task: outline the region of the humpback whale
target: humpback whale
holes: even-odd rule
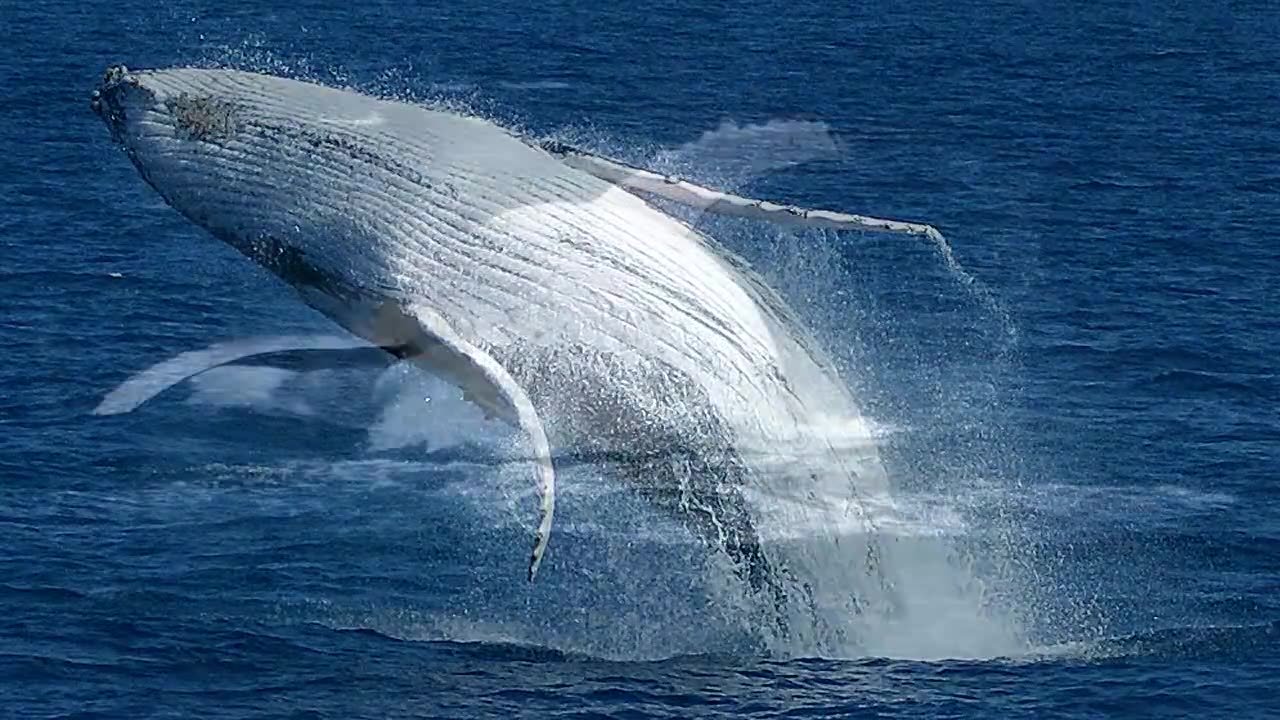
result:
[[[723,550],[751,589],[783,603],[795,579],[787,559],[771,557],[759,534],[787,499],[860,524],[860,547],[847,540],[840,550],[869,574],[881,573],[871,520],[861,516],[860,497],[887,491],[887,480],[873,442],[844,443],[823,417],[860,420],[856,403],[821,345],[777,293],[741,260],[705,233],[665,212],[656,201],[664,199],[714,212],[792,225],[941,237],[933,227],[738,197],[554,142],[539,142],[478,117],[296,80],[243,71],[186,68],[134,71],[117,66],[108,70],[90,103],[144,179],[172,208],[286,282],[308,304],[356,338],[293,338],[228,343],[163,362],[104,398],[99,414],[125,412],[177,382],[218,364],[300,350],[331,352],[373,348],[389,361],[409,362],[448,381],[491,417],[516,427],[535,462],[540,513],[526,575],[533,581],[547,549],[555,510],[556,446],[611,459],[637,492],[685,522],[698,537]]]

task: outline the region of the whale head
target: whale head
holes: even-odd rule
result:
[[[512,286],[500,273],[478,272],[494,264],[484,258],[518,252],[528,236],[509,231],[510,219],[541,203],[587,204],[611,186],[575,171],[500,126],[477,117],[286,78],[233,70],[185,68],[136,71],[117,66],[108,70],[90,103],[142,176],[175,210],[295,287],[310,304],[350,329],[350,323],[337,316],[359,299],[401,294],[422,298],[455,315],[504,312],[528,304],[511,295]],[[477,304],[470,299],[479,291],[495,296],[493,302]]]
[[[554,159],[514,140],[508,131],[476,118],[291,79],[233,70],[185,68],[133,71],[118,65],[107,70],[90,103],[142,176],[174,209],[298,289],[314,306],[317,295],[342,298],[339,306],[349,305],[353,295],[381,294],[417,280],[451,256],[452,245],[519,201],[501,182],[514,174],[525,178],[556,171]],[[499,183],[489,198],[464,185],[477,174]],[[413,294],[425,295],[431,288],[412,287]],[[403,268],[416,268],[408,279]]]
[[[326,150],[358,151],[353,141],[342,142],[341,123],[354,113],[330,113],[332,128],[327,130],[322,119],[327,88],[305,86],[312,97],[303,97],[301,83],[246,73],[191,69],[132,72],[122,66],[113,66],[105,74],[90,103],[147,183],[175,210],[302,291],[322,290],[325,295],[350,295],[375,278],[374,257],[361,258],[361,251],[377,233],[368,224],[378,218],[360,216],[361,203],[338,204],[342,170]]]

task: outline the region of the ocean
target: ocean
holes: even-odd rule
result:
[[[1280,9],[1271,3],[766,3],[743,6],[475,3],[208,2],[0,3],[0,194],[0,716],[16,718],[943,717],[1280,717],[1280,372]],[[250,69],[463,109],[533,136],[555,138],[751,197],[933,224],[949,239],[946,248],[905,236],[776,228],[708,217],[690,219],[748,261],[786,297],[835,357],[866,417],[894,490],[872,513],[902,584],[902,612],[839,644],[766,644],[718,577],[713,553],[614,479],[585,467],[564,473],[552,545],[535,584],[524,579],[533,509],[525,477],[504,462],[505,434],[441,384],[411,369],[236,367],[212,369],[124,416],[93,415],[102,396],[135,373],[174,355],[236,338],[336,332],[289,289],[173,211],[142,180],[89,107],[89,94],[112,63],[138,68],[190,65]]]

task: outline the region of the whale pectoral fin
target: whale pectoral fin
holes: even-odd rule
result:
[[[331,335],[309,336],[275,336],[240,339],[215,344],[200,350],[185,352],[148,368],[134,375],[107,393],[92,412],[96,415],[116,415],[130,412],[173,386],[214,368],[250,360],[274,366],[308,369],[366,365],[385,366],[402,352],[402,348],[392,346],[376,347],[356,338]]]
[[[921,236],[940,244],[945,242],[939,231],[928,225],[776,203],[735,195],[698,185],[674,176],[667,176],[617,161],[557,142],[546,142],[541,146],[569,166],[629,190],[639,191],[712,213],[804,227],[898,233]]]
[[[464,398],[480,407],[488,417],[497,417],[522,430],[528,437],[537,464],[540,498],[540,517],[528,571],[528,580],[533,581],[546,549],[552,525],[555,501],[555,477],[549,445],[543,425],[528,395],[504,367],[486,352],[466,341],[438,314],[424,307],[405,308],[397,302],[389,301],[381,306],[373,323],[371,337],[381,345],[403,346],[407,349],[404,357],[461,389]]]

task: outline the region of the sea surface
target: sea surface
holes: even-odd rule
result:
[[[496,2],[23,2],[0,0],[0,718],[955,717],[1280,717],[1280,9],[1272,2],[746,3]],[[696,221],[774,282],[836,356],[865,413],[896,491],[877,516],[886,541],[909,547],[892,570],[934,590],[906,606],[981,594],[973,614],[906,613],[877,637],[832,649],[764,646],[713,582],[704,549],[609,478],[566,471],[551,549],[536,584],[523,579],[533,507],[522,475],[503,472],[502,435],[457,397],[409,369],[230,367],[208,372],[124,416],[92,415],[103,394],[150,364],[230,338],[336,332],[286,287],[178,215],[147,187],[88,106],[89,94],[109,64],[235,66],[461,108],[539,137],[554,137],[758,198],[930,223],[946,234],[953,257],[918,237],[776,229],[708,218]]]

